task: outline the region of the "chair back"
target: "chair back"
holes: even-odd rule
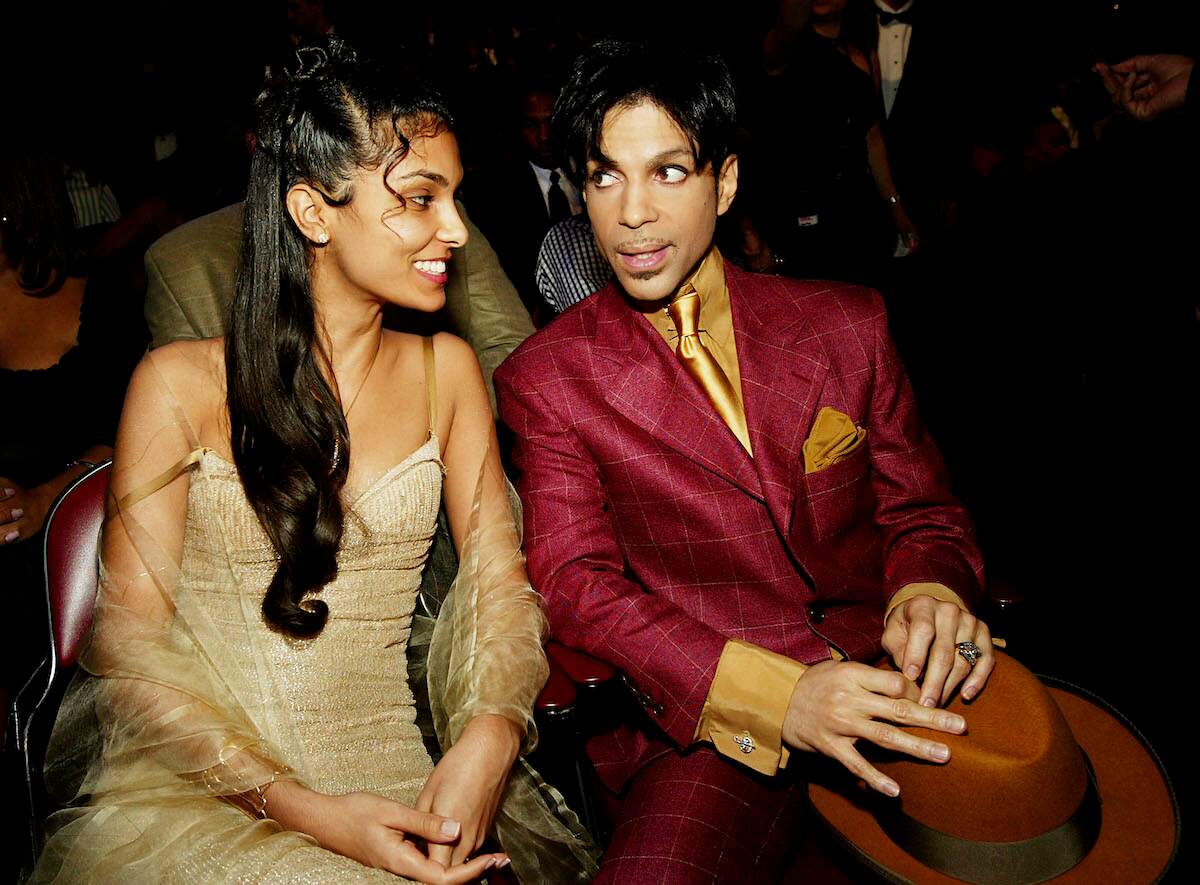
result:
[[[104,516],[111,462],[106,461],[85,471],[65,487],[49,510],[44,525],[43,555],[48,625],[44,659],[10,704],[14,735],[22,760],[28,826],[24,872],[31,871],[43,841],[42,820],[48,808],[41,773],[50,727],[67,680],[73,669],[84,638],[90,629],[98,583],[97,559],[100,531]]]
[[[44,536],[44,555],[52,660],[51,683],[59,671],[73,667],[81,644],[90,627],[97,586],[97,558],[100,529],[103,521],[111,463],[106,461],[90,469],[68,485],[48,513]]]

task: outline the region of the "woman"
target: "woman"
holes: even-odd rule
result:
[[[60,159],[30,134],[46,130],[32,121],[21,138],[5,139],[0,148],[0,400],[9,424],[0,442],[0,585],[5,611],[17,612],[23,626],[5,646],[0,678],[11,690],[23,683],[43,650],[34,644],[45,636],[41,531],[47,512],[64,487],[91,464],[110,457],[122,400],[132,370],[145,350],[147,335],[139,301],[111,271],[84,262]],[[13,119],[30,119],[19,113]]]
[[[467,344],[444,334],[431,340],[381,329],[386,304],[431,312],[443,305],[446,261],[467,236],[452,199],[462,173],[449,116],[437,95],[409,84],[397,84],[334,40],[299,52],[297,69],[269,83],[259,99],[257,146],[247,198],[242,265],[227,339],[169,344],[142,362],[130,383],[111,476],[115,513],[106,525],[93,642],[82,663],[89,675],[75,686],[57,722],[47,774],[93,804],[58,813],[35,880],[104,880],[136,872],[147,880],[254,881],[472,881],[512,856],[522,876],[545,881],[584,879],[593,867],[578,835],[554,821],[513,761],[532,742],[531,705],[546,676],[540,603],[526,581],[481,372]],[[405,656],[420,573],[435,526],[440,492],[460,554],[460,574],[434,632],[429,683],[443,756],[435,767],[422,742],[405,673]],[[505,853],[477,853],[495,818]]]

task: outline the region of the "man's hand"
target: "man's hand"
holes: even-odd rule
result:
[[[963,733],[967,725],[962,717],[947,711],[922,707],[916,703],[918,693],[915,684],[900,673],[887,671],[859,663],[826,661],[812,666],[798,680],[784,721],[783,739],[796,749],[816,751],[839,761],[849,770],[880,792],[890,796],[899,795],[899,786],[868,763],[854,746],[857,740],[866,739],[884,748],[936,763],[946,763],[950,754],[946,745],[912,735],[890,723],[928,728],[949,733]]]
[[[920,703],[924,706],[939,706],[945,704],[965,677],[970,674],[961,691],[963,700],[970,700],[983,688],[995,664],[995,656],[989,629],[985,623],[953,604],[922,595],[907,600],[891,612],[885,625],[882,644],[899,670],[911,681],[921,680]],[[973,640],[982,654],[973,669],[957,651],[956,644]]]
[[[1194,60],[1188,56],[1167,54],[1135,56],[1110,67],[1102,62],[1094,66],[1100,76],[1114,104],[1123,109],[1136,119],[1143,121],[1153,120],[1164,112],[1183,107]]]
[[[520,735],[517,726],[503,717],[489,714],[475,717],[467,725],[459,739],[441,759],[419,795],[416,809],[461,821],[462,831],[454,845],[429,845],[430,858],[449,866],[462,864],[478,850],[488,835],[509,774],[520,747]]]

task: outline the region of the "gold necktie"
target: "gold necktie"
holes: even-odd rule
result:
[[[676,352],[685,369],[699,384],[722,419],[737,437],[747,452],[752,452],[745,416],[731,383],[711,352],[706,347],[699,333],[701,299],[694,287],[688,284],[676,299],[668,305],[667,311],[674,324],[678,337]]]

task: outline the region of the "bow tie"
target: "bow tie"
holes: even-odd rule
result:
[[[913,7],[912,6],[901,12],[894,13],[878,10],[878,19],[881,26],[887,26],[895,22],[912,25],[913,21]]]

